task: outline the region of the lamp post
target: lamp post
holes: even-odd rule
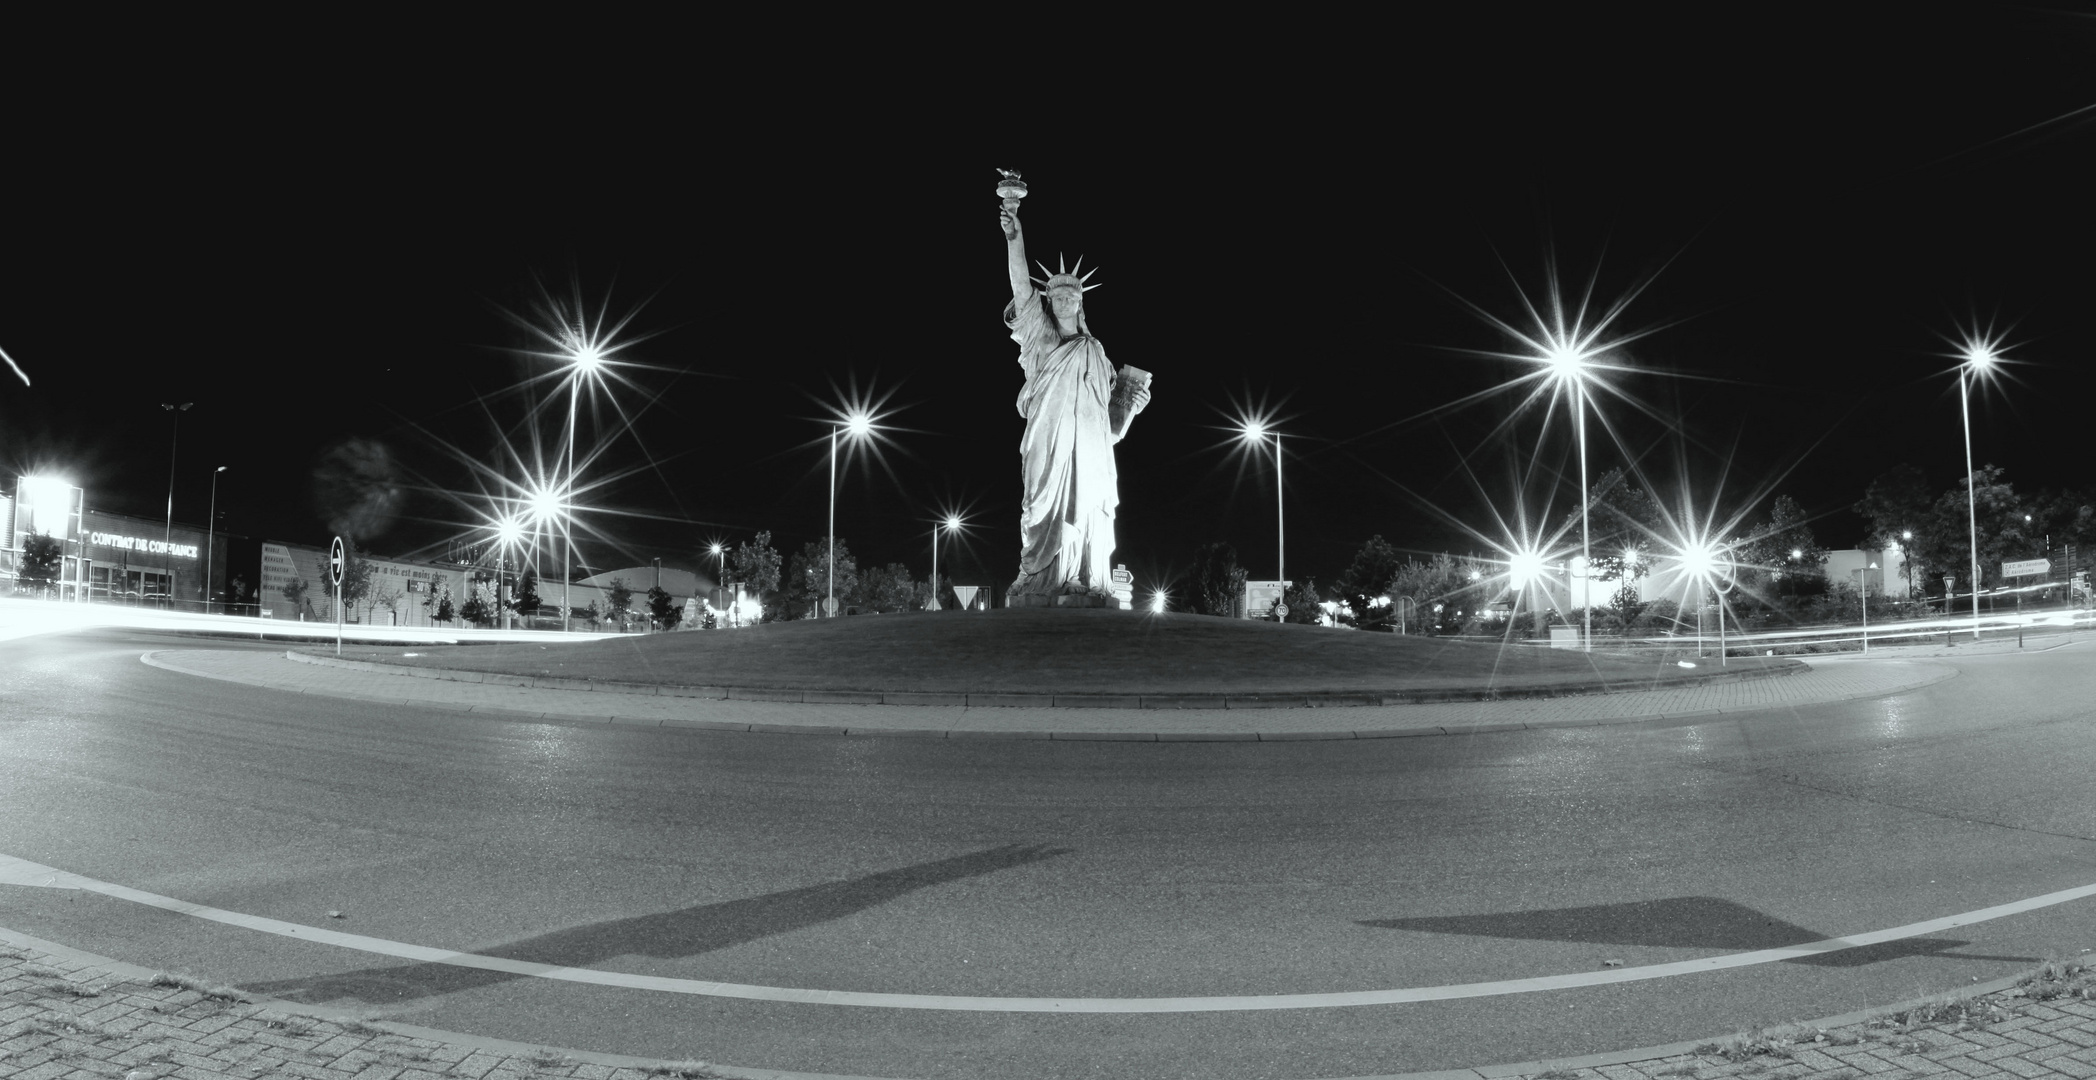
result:
[[[1718,622],[1721,666],[1730,666],[1727,654],[1724,598],[1737,584],[1736,543],[1719,543],[1707,540],[1695,540],[1683,543],[1678,555],[1684,570],[1695,583],[1698,626],[1697,638],[1699,660],[1704,656],[1702,616],[1704,596],[1714,593],[1716,597],[1716,615]],[[1721,555],[1726,566],[1722,581],[1718,573]]]
[[[1569,338],[1554,335],[1543,359],[1555,370],[1556,379],[1572,388],[1574,399],[1573,407],[1580,469],[1581,525],[1582,544],[1580,561],[1581,607],[1583,614],[1582,649],[1591,652],[1591,610],[1589,581],[1591,572],[1588,467],[1585,433],[1585,389],[1592,357],[1586,349]]]
[[[219,466],[212,473],[210,510],[207,520],[207,532],[206,579],[203,598],[208,613],[211,596],[210,590],[215,550],[215,488],[218,475],[226,470],[227,466]]]
[[[161,407],[172,414],[173,425],[171,430],[170,471],[167,499],[163,546],[164,566],[167,573],[167,583],[163,597],[171,607],[173,579],[171,546],[172,488],[175,474],[179,427],[179,415],[192,407],[194,402],[178,404],[162,403]]]
[[[1866,562],[1866,566],[1859,576],[1860,592],[1861,596],[1860,603],[1862,627],[1862,651],[1867,654],[1869,650],[1868,627],[1868,600],[1869,572],[1879,568],[1877,563]]]
[[[929,610],[941,610],[939,591],[938,561],[941,530],[958,530],[962,524],[960,517],[951,513],[943,522],[934,525],[932,540],[932,568],[931,591]]]
[[[717,560],[717,568],[716,599],[724,613],[727,605],[726,596],[725,561],[725,545],[715,542],[710,545],[708,553]]]
[[[1980,576],[1977,555],[1976,524],[1976,493],[1974,489],[1969,410],[1968,378],[1991,365],[1997,359],[1989,346],[1981,344],[1968,347],[1964,362],[1959,365],[1959,384],[1968,477],[1968,518],[1970,549],[1970,567],[1973,590],[1973,636],[1976,641],[1980,636],[1979,595]]]
[[[837,603],[835,595],[835,549],[836,545],[835,522],[838,439],[840,432],[847,433],[855,440],[870,434],[873,429],[872,418],[867,413],[854,411],[841,420],[833,422],[830,437],[830,496],[827,546],[828,550],[828,562],[827,573],[828,595],[825,606],[824,617],[833,617],[836,613]]]
[[[577,402],[582,380],[592,375],[604,361],[602,352],[584,333],[570,331],[568,355],[572,366],[568,380],[570,397],[568,414],[566,448],[565,490],[573,491],[575,476],[574,455],[577,430]],[[572,523],[565,516],[562,521],[564,549],[562,605],[562,627],[564,633],[571,630],[570,586],[573,575]]]
[[[498,606],[502,613],[502,626],[505,631],[511,629],[511,612],[507,597],[507,555],[510,548],[521,535],[521,525],[514,516],[505,516],[498,524],[497,594]]]
[[[1262,445],[1268,435],[1272,435],[1275,451],[1276,477],[1277,549],[1277,581],[1285,582],[1285,508],[1283,472],[1282,437],[1280,431],[1267,429],[1261,421],[1253,420],[1245,423],[1241,430],[1242,436],[1249,442]]]

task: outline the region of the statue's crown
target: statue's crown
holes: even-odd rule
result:
[[[1078,260],[1076,266],[1070,269],[1063,269],[1063,256],[1059,253],[1058,260],[1059,270],[1051,274],[1042,263],[1036,262],[1046,277],[1033,279],[1038,288],[1044,293],[1052,289],[1065,286],[1078,287],[1082,293],[1100,286],[1086,283],[1090,277],[1097,272],[1097,268],[1081,277],[1076,274],[1082,268],[1082,255]]]

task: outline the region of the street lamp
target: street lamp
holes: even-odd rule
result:
[[[1862,652],[1867,654],[1869,650],[1868,629],[1868,598],[1869,572],[1879,568],[1878,564],[1866,561],[1866,566],[1859,576],[1861,602],[1860,600],[1862,627]]]
[[[1698,656],[1702,659],[1702,612],[1704,595],[1714,592],[1717,598],[1716,613],[1719,624],[1719,638],[1721,666],[1729,666],[1725,638],[1726,629],[1724,596],[1736,585],[1737,564],[1734,544],[1702,540],[1692,540],[1684,543],[1678,550],[1677,556],[1685,576],[1695,585],[1698,622]]]
[[[180,413],[189,410],[194,402],[177,404],[162,403],[161,407],[172,414],[173,425],[171,431],[170,468],[163,546],[164,566],[167,573],[167,581],[164,596],[170,607],[172,606],[172,589],[174,578],[172,570],[171,553],[172,490],[175,472]]]
[[[1976,493],[1974,489],[1969,412],[1968,378],[1989,369],[1996,360],[1990,341],[1970,344],[1959,367],[1959,384],[1968,476],[1968,514],[1971,580],[1973,588],[1973,636],[1976,641],[1980,636],[1979,591],[1980,582],[1976,534]]]
[[[1903,530],[1901,536],[1900,552],[1902,570],[1907,579],[1907,587],[1906,594],[1903,598],[1903,602],[1910,604],[1913,600],[1912,561],[1908,549],[1913,537],[1911,530]]]
[[[215,488],[218,475],[226,470],[227,466],[219,466],[213,471],[211,485],[210,513],[207,518],[207,532],[206,579],[203,597],[208,613],[211,595],[210,591],[215,547]]]
[[[497,579],[497,593],[498,607],[502,612],[502,624],[505,631],[511,629],[510,610],[507,598],[506,566],[508,549],[521,539],[522,525],[513,514],[503,518],[497,523],[498,556]]]
[[[1285,582],[1285,535],[1284,494],[1282,463],[1282,437],[1280,431],[1267,429],[1262,421],[1254,419],[1245,422],[1241,428],[1241,436],[1248,442],[1261,445],[1268,435],[1272,436],[1275,447],[1277,516],[1277,573],[1276,580]]]
[[[1586,382],[1591,376],[1591,354],[1570,336],[1555,336],[1544,356],[1558,382],[1571,388],[1574,396],[1573,406],[1580,465],[1581,524],[1582,542],[1580,562],[1581,576],[1581,607],[1583,614],[1582,644],[1585,651],[1591,651],[1591,573],[1588,468],[1585,436]]]
[[[583,379],[591,376],[604,364],[604,355],[598,344],[589,337],[579,332],[571,331],[568,335],[567,355],[572,366],[568,382],[570,396],[566,434],[566,451],[565,488],[573,490],[575,478],[574,454],[577,431],[577,401]],[[562,605],[562,627],[564,633],[571,630],[570,586],[573,575],[572,523],[564,517],[562,521],[564,550]]]
[[[725,546],[719,542],[714,542],[709,545],[708,554],[715,558],[717,562],[717,575],[716,598],[722,609],[726,608],[725,556],[726,552]]]
[[[848,435],[854,441],[862,440],[874,431],[873,417],[866,412],[854,410],[841,420],[832,422],[830,437],[830,497],[828,539],[828,596],[823,617],[834,617],[838,605],[835,596],[835,549],[836,545],[835,522],[838,437],[840,432]]]
[[[949,514],[943,522],[934,525],[932,540],[932,574],[929,610],[937,611],[941,609],[939,593],[939,576],[937,570],[941,531],[958,531],[962,526],[962,521],[958,514]]]

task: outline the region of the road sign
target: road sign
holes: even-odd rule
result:
[[[1243,618],[1262,619],[1268,617],[1284,598],[1286,589],[1291,583],[1287,581],[1249,581],[1245,582],[1245,604]]]
[[[977,586],[971,586],[953,585],[952,589],[962,610],[970,610],[973,601],[981,587]]]
[[[2002,574],[2007,577],[2031,576],[2049,574],[2051,567],[2050,559],[2041,558],[2032,560],[2004,561]]]
[[[833,597],[826,596],[822,601],[822,609],[825,615],[834,615],[838,606],[838,601]]]
[[[1132,584],[1133,574],[1127,569],[1125,564],[1118,564],[1111,572],[1111,579],[1116,585],[1127,586]]]
[[[1285,619],[1289,613],[1289,608],[1284,604],[1279,604],[1275,606],[1275,611],[1278,618]]]
[[[342,583],[345,573],[345,545],[342,537],[336,536],[333,541],[331,548],[329,565],[330,587],[338,586]]]

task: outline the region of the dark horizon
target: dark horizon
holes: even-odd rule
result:
[[[329,452],[350,444],[384,446],[405,496],[362,543],[376,553],[435,556],[472,525],[467,509],[434,493],[476,490],[458,455],[490,461],[499,431],[521,440],[529,339],[502,311],[528,311],[538,282],[633,318],[633,385],[616,396],[639,419],[584,479],[632,474],[604,489],[593,566],[652,559],[711,572],[702,546],[770,531],[784,554],[823,534],[828,510],[824,404],[854,386],[886,397],[895,429],[883,462],[858,461],[839,480],[837,531],[861,561],[928,569],[930,523],[942,507],[969,507],[973,535],[941,554],[942,571],[1002,587],[1017,565],[1018,370],[998,314],[1006,299],[993,167],[1022,170],[1029,251],[1052,267],[1059,252],[1099,270],[1087,317],[1114,362],[1154,372],[1156,397],[1120,448],[1119,554],[1144,585],[1170,576],[1202,541],[1229,540],[1254,579],[1271,575],[1275,554],[1272,466],[1234,451],[1226,417],[1244,405],[1272,407],[1286,433],[1289,576],[1328,584],[1372,533],[1419,553],[1475,550],[1525,482],[1528,514],[1560,519],[1575,504],[1576,467],[1564,414],[1511,416],[1509,394],[1434,414],[1525,369],[1465,353],[1510,345],[1454,296],[1510,321],[1521,314],[1508,271],[1535,297],[1550,253],[1575,294],[1598,263],[1597,302],[1648,282],[1619,325],[1657,330],[1609,356],[1639,370],[1611,380],[1660,419],[1613,400],[1588,436],[1594,477],[1633,459],[1662,482],[1684,468],[1700,500],[1759,519],[1777,493],[1797,498],[1828,548],[1861,539],[1853,506],[1871,478],[1906,460],[1940,492],[1963,480],[1952,336],[1975,323],[2006,331],[2012,379],[1973,400],[1974,464],[2001,464],[2018,491],[2091,487],[2075,457],[2096,335],[2083,311],[2096,288],[2089,19],[1977,8],[1887,28],[1857,17],[1802,45],[1743,32],[1730,49],[1661,68],[1598,72],[1576,84],[1510,62],[1437,98],[1448,71],[1420,69],[1365,96],[1302,88],[1248,112],[1223,99],[1150,132],[1100,125],[1073,154],[971,120],[927,115],[917,135],[809,127],[781,146],[778,118],[723,119],[701,148],[652,146],[610,161],[525,161],[507,130],[465,135],[410,113],[314,125],[263,143],[238,122],[202,135],[139,122],[119,149],[79,150],[21,185],[40,213],[8,225],[0,276],[0,344],[35,382],[0,372],[0,476],[52,471],[86,487],[90,507],[158,519],[167,499],[169,424],[160,402],[197,402],[181,421],[174,517],[201,523],[214,466],[223,529],[324,547],[329,529],[310,492]],[[165,166],[139,187],[120,166],[144,152]]]

